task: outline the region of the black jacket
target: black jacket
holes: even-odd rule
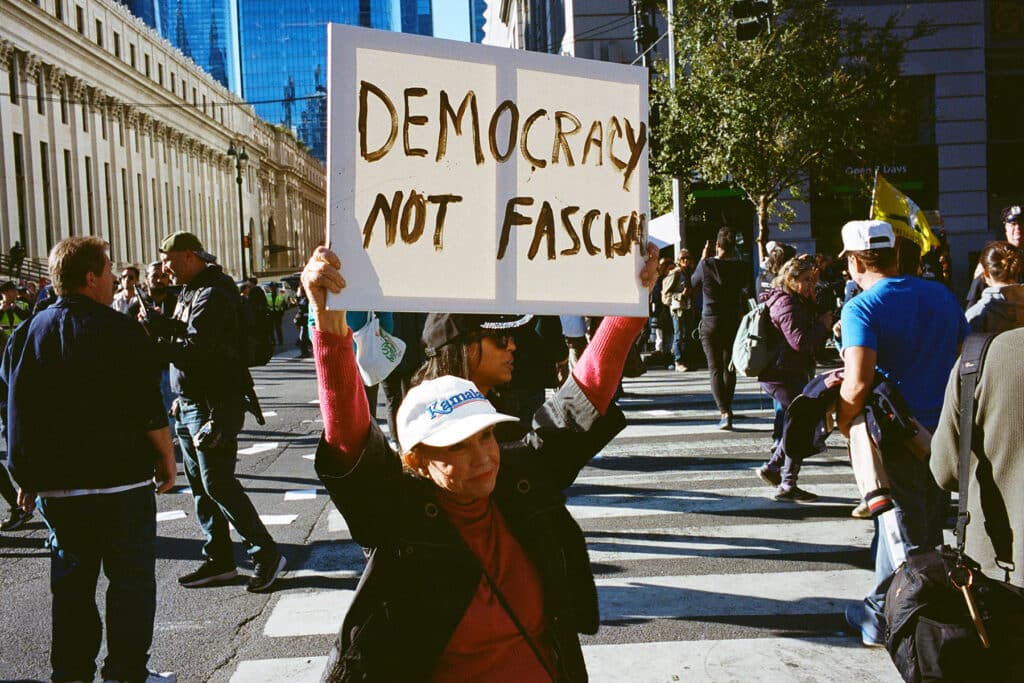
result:
[[[212,265],[207,267],[181,289],[171,326],[156,333],[162,337],[157,347],[163,358],[171,363],[170,374],[171,388],[176,394],[198,402],[210,399],[242,397],[246,389],[247,368],[241,352],[243,337],[239,324],[241,309],[241,299],[233,280],[222,272],[220,266]]]
[[[701,259],[690,279],[691,287],[702,292],[703,298],[702,318],[717,318],[730,322],[738,322],[747,310],[746,301],[755,296],[750,267],[746,262],[736,259],[709,258]]]
[[[368,550],[369,559],[323,679],[330,681],[426,681],[478,588],[482,576],[480,566],[435,500],[436,485],[403,471],[399,456],[390,449],[383,434],[373,424],[366,447],[355,467],[342,477],[331,474],[332,448],[322,440],[317,453],[317,472],[348,525],[354,540]],[[581,468],[626,425],[621,411],[614,405],[601,417],[572,379],[534,415],[534,429],[521,442],[501,444],[501,463],[493,499],[513,533],[537,568],[543,590],[546,616],[560,668],[566,681],[588,680],[577,633],[595,633],[599,624],[597,597],[583,533],[565,506],[564,489],[571,485]]]
[[[74,294],[62,298],[16,330],[5,350],[0,371],[0,408],[7,431],[9,465],[16,480],[24,489],[34,492],[62,489],[101,489],[137,483],[153,476],[157,455],[146,434],[168,425],[159,390],[159,369],[152,345],[138,322],[85,296]]]

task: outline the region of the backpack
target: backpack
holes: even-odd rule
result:
[[[266,313],[256,310],[245,298],[241,297],[239,309],[239,331],[240,337],[239,346],[244,360],[247,367],[254,367],[266,365],[273,356],[274,347],[270,337],[269,321]]]
[[[780,341],[779,336],[770,318],[770,312],[767,302],[758,304],[742,317],[732,348],[732,366],[738,374],[748,377],[755,377],[761,374],[775,363],[779,351]]]

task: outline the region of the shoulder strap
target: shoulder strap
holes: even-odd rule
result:
[[[970,334],[964,341],[958,367],[960,384],[959,445],[958,452],[959,456],[958,477],[959,485],[957,525],[955,530],[958,553],[963,554],[966,541],[966,528],[969,522],[968,498],[973,427],[975,416],[975,392],[983,367],[985,355],[995,333]]]

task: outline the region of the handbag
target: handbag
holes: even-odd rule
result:
[[[965,342],[959,363],[961,398],[959,425],[959,498],[955,549],[946,546],[912,553],[896,571],[886,596],[884,611],[887,625],[886,648],[903,679],[909,683],[925,681],[1005,681],[1024,680],[1024,589],[983,575],[978,564],[965,554],[966,529],[969,522],[968,497],[973,426],[975,418],[974,393],[983,364],[985,352],[994,335],[970,335]]]
[[[401,362],[406,347],[405,342],[382,329],[379,320],[374,313],[369,311],[367,323],[357,331],[353,332],[353,340],[355,344],[355,358],[364,386],[373,386],[384,380]]]

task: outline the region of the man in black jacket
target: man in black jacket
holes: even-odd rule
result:
[[[168,425],[159,394],[158,368],[153,348],[139,324],[111,308],[115,280],[105,242],[97,237],[70,237],[54,246],[49,262],[58,300],[17,330],[7,346],[0,372],[0,408],[8,433],[8,464],[21,489],[19,503],[30,512],[37,500],[50,531],[52,614],[52,681],[93,681],[103,631],[96,603],[97,579],[101,566],[110,583],[106,592],[107,655],[101,672],[104,680],[157,680],[147,670],[156,604],[155,557],[156,515],[154,488],[161,494],[175,485],[176,469]],[[55,416],[55,396],[69,404]]]
[[[181,586],[198,587],[231,581],[237,574],[228,522],[236,528],[255,564],[255,573],[246,586],[250,592],[268,591],[284,567],[286,562],[235,475],[238,435],[244,423],[246,390],[250,381],[243,354],[243,338],[239,326],[241,303],[237,288],[193,234],[179,231],[163,240],[160,249],[163,268],[182,287],[173,321],[153,321],[149,330],[159,336],[158,349],[170,364],[171,390],[177,395],[176,421],[186,474],[193,493],[196,514],[206,538],[203,550],[205,561],[198,569],[178,578]]]

